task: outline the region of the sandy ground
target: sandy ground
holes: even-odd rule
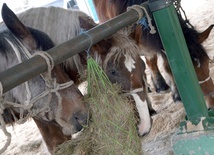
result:
[[[174,103],[171,97],[171,93],[165,94],[150,93],[149,96],[151,98],[154,109],[159,113],[153,117],[153,126],[150,133],[142,138],[142,146],[144,151],[149,155],[173,155],[171,139],[178,129],[180,122],[184,120],[185,115],[185,111],[183,107],[182,103]],[[37,128],[33,120],[29,120],[29,121],[21,125],[16,125],[13,127],[8,127],[9,132],[11,132],[12,136],[12,140],[11,144],[8,148],[2,155],[48,155],[47,149]],[[186,11],[188,17],[194,26],[200,31],[202,31],[211,24],[214,24],[214,10],[213,12],[214,1],[210,0],[183,0],[183,6]],[[204,42],[204,45],[207,50],[209,56],[212,58],[214,57],[214,52],[211,51],[214,50],[214,40],[213,42],[214,34],[214,29],[208,39],[208,40]],[[0,149],[5,143],[5,137],[0,130]],[[210,64],[211,76],[214,80],[214,64]],[[148,76],[149,78],[148,69],[147,71]]]

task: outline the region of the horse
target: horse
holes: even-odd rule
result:
[[[40,131],[50,153],[53,153],[57,146],[70,139],[72,134],[76,133],[83,129],[83,126],[86,126],[88,121],[88,111],[86,107],[86,104],[83,100],[83,96],[78,87],[73,84],[73,82],[66,73],[62,65],[57,65],[50,70],[50,74],[45,73],[37,76],[5,93],[0,97],[0,111],[2,112],[0,116],[0,124],[2,128],[6,130],[4,124],[11,125],[15,123],[24,123],[30,116],[34,120]],[[44,32],[25,26],[7,6],[6,4],[3,4],[2,11],[2,16],[4,23],[1,23],[0,36],[0,71],[6,70],[28,59],[29,55],[38,54],[42,55],[47,52],[42,52],[54,47],[54,43]],[[4,150],[8,147],[5,145]],[[63,89],[62,84],[65,84]],[[51,80],[47,79],[51,77]]]
[[[105,39],[92,46],[89,51],[89,55],[93,57],[103,69],[112,83],[117,83],[121,85],[122,92],[120,92],[132,97],[130,99],[134,100],[140,119],[138,126],[138,131],[141,136],[149,132],[151,127],[151,120],[150,113],[154,113],[154,109],[152,107],[149,99],[147,95],[147,86],[144,80],[145,76],[144,69],[145,71],[145,64],[140,58],[139,54],[140,52],[134,40],[123,34],[117,33]],[[21,21],[27,25],[43,31],[49,35],[55,44],[59,44],[70,39],[75,37],[98,25],[89,17],[89,16],[82,12],[78,10],[68,10],[60,8],[55,7],[51,7],[45,8],[42,7],[38,8],[33,8],[26,11],[18,15]],[[82,82],[81,78],[80,78],[86,69],[87,61],[87,52],[83,51],[76,55],[63,62],[65,69],[72,80],[73,78],[77,85]],[[70,73],[76,73],[71,75]]]
[[[138,45],[142,49],[142,53],[146,58],[146,62],[151,72],[152,79],[157,92],[165,90],[165,81],[161,75],[158,69],[157,62],[157,54],[161,56],[164,60],[163,67],[166,73],[172,93],[173,99],[175,102],[181,100],[180,96],[178,91],[170,68],[168,63],[164,49],[160,37],[158,33],[152,34],[150,33],[150,29],[148,26],[147,19],[143,17],[144,22],[138,22],[142,24],[137,24],[132,28],[134,29],[130,36],[135,39]],[[209,58],[204,48],[201,44],[208,36],[214,25],[212,25],[204,31],[205,32],[200,33],[195,29],[187,24],[178,12],[178,16],[190,54],[197,76],[200,85],[206,102],[207,108],[214,108],[214,96],[213,98],[214,85],[212,80],[210,76],[209,67]],[[113,0],[115,1],[109,0],[93,0],[99,19],[101,23],[106,21],[126,11],[129,6],[137,5],[147,1],[144,0]],[[156,28],[156,26],[152,19],[152,23]]]

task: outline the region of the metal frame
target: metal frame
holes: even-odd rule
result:
[[[88,48],[93,44],[95,44],[103,39],[108,37],[124,27],[134,23],[138,21],[139,17],[139,15],[137,11],[133,9],[130,9],[130,10],[107,22],[97,26],[82,34],[74,38],[55,47],[47,51],[50,56],[52,56],[55,65],[59,64],[68,58],[82,51],[83,51]],[[2,83],[3,89],[3,93],[4,93],[8,91],[22,83],[46,71],[47,71],[47,66],[45,61],[42,57],[38,56],[36,56],[26,61],[0,73],[0,82]]]
[[[214,154],[214,148],[209,146],[214,143],[214,119],[211,115],[210,117],[209,114],[198,81],[188,50],[179,21],[177,15],[176,11],[173,4],[168,5],[167,4],[165,8],[157,9],[161,7],[154,8],[155,4],[160,4],[158,3],[163,0],[149,0],[149,6],[152,6],[153,11],[152,13],[154,17],[162,42],[166,51],[167,57],[177,85],[187,116],[187,120],[181,123],[180,130],[177,135],[172,136],[173,150],[175,154],[189,154],[193,153],[202,154]],[[160,6],[164,6],[163,4]]]
[[[195,132],[199,131],[198,124],[204,132],[209,130],[213,131],[214,127],[214,121],[213,117],[210,117],[206,107],[204,99],[194,70],[185,41],[177,16],[175,9],[170,0],[150,0],[148,4],[152,10],[153,15],[166,51],[168,60],[174,76],[180,94],[187,114],[187,120],[181,124],[181,129],[181,133],[185,133],[188,132],[188,126],[189,122],[195,125],[195,129],[190,132]],[[82,34],[74,38],[47,51],[53,58],[55,66],[66,59],[88,48],[92,45],[113,34],[122,28],[138,21],[139,15],[137,11],[132,9],[122,14],[111,20],[88,31],[87,34]],[[0,80],[2,84],[4,93],[24,82],[48,70],[45,60],[41,56],[36,56],[20,64],[0,73]],[[184,139],[181,139],[182,143],[177,147],[182,149],[188,145]],[[201,144],[200,137],[195,137],[199,140],[199,144]],[[180,153],[179,150],[175,149],[175,153]],[[197,146],[194,144],[193,148]],[[210,138],[214,140],[214,137]]]

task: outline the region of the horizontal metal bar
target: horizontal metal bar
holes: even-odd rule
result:
[[[172,5],[174,0],[149,0],[149,7],[151,12],[157,11],[161,9],[163,9],[170,6],[171,5]]]
[[[92,44],[95,44],[100,41],[112,35],[122,28],[129,25],[134,23],[138,21],[139,15],[134,9],[130,9],[130,10],[106,22],[91,29],[87,32],[87,35],[83,34],[80,35],[51,49],[47,51],[52,57],[55,65],[62,63],[65,60],[73,56],[90,47],[92,40]],[[45,61],[42,57],[38,56],[36,56],[26,61],[11,68],[0,73],[0,80],[2,84],[3,88],[3,93],[7,92],[8,91],[26,81],[38,75],[47,71],[47,65]]]

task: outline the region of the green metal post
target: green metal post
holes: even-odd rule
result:
[[[199,85],[189,53],[186,44],[175,9],[173,5],[169,5],[168,7],[152,12],[163,44],[166,51],[167,57],[172,71],[183,103],[187,114],[188,119],[194,124],[198,124],[200,120],[199,118],[204,117],[208,117],[208,114],[205,102]]]
[[[150,0],[151,2],[149,4],[152,11],[162,42],[166,51],[167,57],[176,82],[176,84],[185,108],[188,120],[180,124],[180,130],[177,134],[172,136],[171,140],[173,148],[174,154],[178,155],[193,154],[214,154],[214,150],[211,144],[214,144],[214,121],[213,117],[209,117],[205,102],[201,91],[187,47],[177,15],[176,11],[172,3],[170,5],[170,0]],[[156,10],[154,9],[156,6]]]

